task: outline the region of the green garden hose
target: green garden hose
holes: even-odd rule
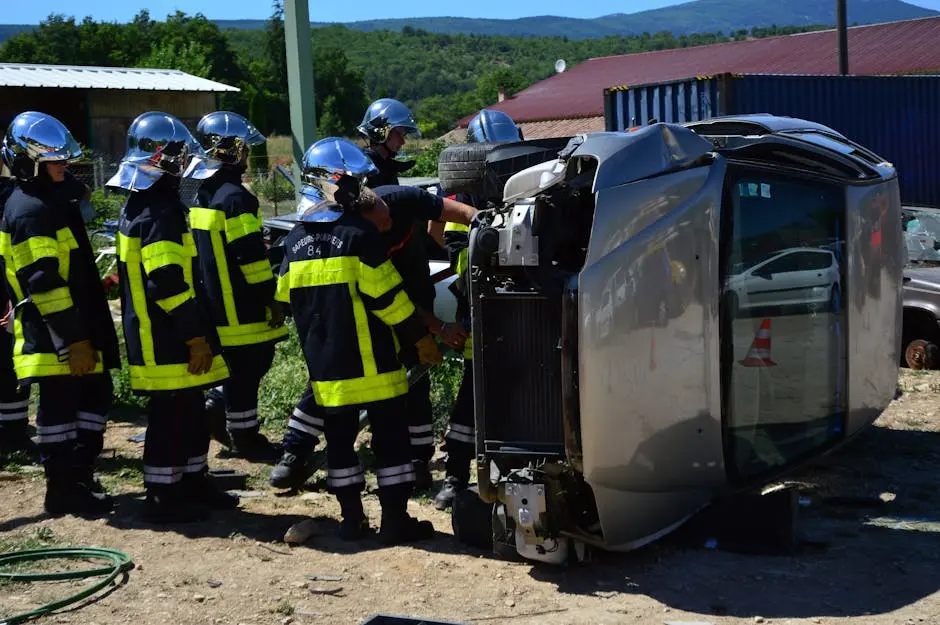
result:
[[[104,577],[101,581],[82,591],[67,598],[46,604],[32,611],[7,617],[0,616],[0,625],[16,625],[86,599],[108,586],[120,575],[134,566],[130,557],[122,552],[105,548],[91,547],[76,547],[72,548],[54,548],[22,551],[0,554],[0,568],[43,560],[56,559],[98,560],[107,562],[107,566],[73,571],[10,573],[0,572],[0,581],[20,582],[55,581]]]

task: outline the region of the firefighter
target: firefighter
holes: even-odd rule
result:
[[[434,506],[440,511],[450,507],[458,492],[467,488],[469,482],[471,463],[475,453],[475,426],[473,392],[473,365],[472,336],[468,336],[463,348],[464,365],[462,378],[445,434],[445,449],[447,453],[444,484],[434,499]],[[469,332],[471,320],[470,313],[468,262],[469,229],[465,224],[449,223],[445,227],[444,237],[452,265],[457,274],[456,288],[460,294],[457,313],[459,323]],[[494,143],[522,140],[522,132],[508,115],[500,111],[483,109],[468,124],[467,143]],[[479,207],[483,206],[483,198],[459,194],[451,198]]]
[[[6,158],[17,184],[5,204],[0,236],[0,252],[3,256],[8,293],[15,303],[7,324],[13,324],[15,340],[13,363],[20,385],[37,384],[39,391],[37,427],[41,455],[47,481],[44,508],[51,514],[96,515],[111,510],[112,500],[94,478],[94,462],[101,451],[112,392],[109,370],[119,367],[118,343],[109,309],[80,215],[70,215],[67,190],[56,186],[65,182],[68,163],[81,155],[81,149],[66,127],[52,116],[38,112],[25,112],[14,118],[3,141]]]
[[[417,123],[410,109],[400,101],[389,98],[382,98],[370,104],[358,129],[370,145],[365,151],[376,167],[378,171],[368,177],[367,185],[372,188],[387,185],[399,185],[398,176],[414,166],[415,161],[396,161],[395,157],[404,145],[409,135],[421,136]]]
[[[13,359],[13,335],[7,331],[0,331],[0,458],[22,453],[32,460],[38,460],[38,449],[29,436],[28,425],[29,386],[20,386],[16,376]],[[15,177],[0,178],[0,220],[2,220],[3,208],[6,201],[13,192],[15,185]],[[7,314],[12,307],[5,280],[0,285],[0,310]],[[9,169],[5,150],[0,150],[0,156]]]
[[[179,198],[180,177],[204,178],[213,171],[198,157],[203,150],[179,119],[163,112],[148,112],[137,117],[128,129],[127,150],[116,175],[106,184],[131,192],[121,211],[118,240],[120,293],[123,325],[132,391],[149,396],[147,428],[144,451],[145,519],[158,524],[204,520],[212,509],[237,508],[239,499],[216,489],[207,477],[208,426],[205,414],[203,390],[225,381],[229,375],[210,315],[198,303],[195,292],[200,280],[195,246],[186,221],[186,208]]]
[[[435,289],[430,276],[427,256],[420,242],[420,224],[429,221],[469,224],[476,212],[472,206],[440,197],[417,187],[405,186],[385,186],[374,190],[362,189],[359,204],[367,208],[378,206],[376,210],[363,211],[363,216],[376,222],[386,254],[403,280],[404,289],[416,309],[416,313],[429,332],[440,337],[443,343],[455,349],[462,348],[468,334],[459,324],[442,322],[433,313]],[[290,418],[284,440],[284,454],[268,480],[275,487],[299,487],[312,472],[310,452],[317,444],[320,432],[315,419],[311,415],[311,391],[308,387]],[[408,388],[407,402],[408,429],[415,475],[415,491],[427,491],[433,486],[428,464],[433,454],[433,416],[430,395],[430,376],[423,376]],[[420,363],[414,346],[402,343],[398,359],[410,370]]]
[[[259,430],[258,409],[258,393],[261,381],[273,363],[275,344],[288,336],[282,305],[274,301],[275,281],[261,233],[261,215],[258,199],[241,184],[241,176],[245,172],[250,148],[262,144],[266,139],[247,119],[235,113],[220,111],[205,115],[198,124],[195,135],[209,158],[222,164],[202,186],[208,191],[200,196],[199,207],[190,209],[190,220],[205,292],[205,303],[216,326],[231,376],[223,385],[210,391],[206,409],[212,414],[223,400],[228,442],[232,455],[265,462],[278,460],[278,451]]]
[[[365,176],[375,173],[375,167],[358,146],[344,139],[328,138],[311,145],[304,157],[298,223],[285,239],[285,255],[277,290],[278,301],[289,302],[302,344],[314,398],[311,419],[323,431],[327,442],[328,490],[337,497],[342,511],[339,537],[355,541],[369,530],[360,497],[365,477],[354,449],[360,409],[368,408],[377,465],[377,477],[382,514],[379,539],[387,545],[432,537],[434,529],[430,522],[415,519],[407,514],[407,502],[415,478],[409,452],[406,419],[407,374],[396,356],[397,345],[416,345],[420,360],[431,365],[442,361],[434,339],[427,333],[402,285],[401,277],[390,262],[376,226],[361,213],[376,210],[376,206],[360,207],[358,201]]]

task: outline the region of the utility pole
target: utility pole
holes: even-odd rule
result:
[[[299,201],[299,192],[301,184],[300,169],[304,152],[316,139],[316,117],[311,35],[308,0],[285,0],[284,7],[285,34],[291,133],[292,137],[293,173],[295,184],[295,198]]]
[[[847,15],[847,4],[846,0],[837,0],[837,20],[839,64],[839,71],[840,75],[846,75],[849,73],[848,52]]]

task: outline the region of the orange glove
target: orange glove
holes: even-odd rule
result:
[[[89,340],[74,342],[69,347],[69,366],[71,375],[76,376],[82,376],[93,372],[98,361],[97,355]]]
[[[421,338],[416,344],[420,364],[435,365],[439,365],[444,361],[441,355],[436,342],[430,334]]]
[[[197,337],[190,340],[186,343],[189,347],[189,353],[190,351],[188,370],[191,375],[201,375],[207,373],[212,367],[213,356],[205,337]]]

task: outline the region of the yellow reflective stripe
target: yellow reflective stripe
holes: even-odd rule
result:
[[[277,282],[274,299],[279,302],[284,303],[290,303],[290,272],[289,268],[287,272],[279,277]]]
[[[472,333],[469,333],[464,347],[463,354],[464,359],[472,359],[473,355],[472,344]]]
[[[234,292],[232,287],[222,234],[218,231],[212,231],[210,234],[210,241],[213,255],[216,265],[220,288],[227,321],[229,325],[238,325],[237,308],[235,302]]]
[[[188,364],[171,364],[142,366],[138,365],[129,365],[129,369],[132,389],[142,391],[169,391],[213,384],[229,378],[229,371],[222,356],[217,356],[213,358],[212,366],[209,372],[199,375],[193,375],[188,372]]]
[[[194,297],[194,291],[190,289],[182,293],[155,301],[155,303],[168,313],[170,313],[184,303]]]
[[[192,292],[194,288],[193,273],[193,261],[197,256],[197,252],[194,239],[191,233],[187,232],[182,234],[183,248],[186,258],[183,267],[184,280]]]
[[[69,228],[62,228],[57,231],[57,240],[59,248],[59,273],[63,280],[68,281],[70,273],[70,266],[71,250],[78,248],[78,244],[74,236]]]
[[[458,253],[458,257],[455,270],[459,276],[465,278],[469,266],[468,259],[468,249],[463,249]]]
[[[452,222],[446,222],[444,229],[445,232],[469,232],[469,227],[468,225]]]
[[[359,262],[358,257],[333,257],[335,258],[315,259],[291,262],[289,266],[290,288],[305,288],[338,284],[355,283],[358,276]]]
[[[58,252],[59,250],[58,241],[50,237],[35,236],[12,246],[12,253],[15,269],[20,269],[38,261],[44,258],[53,258],[58,260],[59,256]]]
[[[288,335],[288,329],[286,325],[278,328],[271,328],[266,321],[262,322],[249,323],[232,326],[223,326],[216,328],[222,345],[228,347],[258,344],[279,339]]]
[[[359,263],[359,286],[362,293],[373,298],[379,298],[401,283],[402,279],[398,272],[390,260],[386,260],[379,267],[373,268],[364,263]]]
[[[260,232],[260,222],[256,216],[251,214],[246,213],[225,220],[224,226],[227,240],[231,242],[250,234]]]
[[[239,266],[248,284],[258,284],[273,279],[273,273],[270,262],[266,259]]]
[[[352,303],[355,322],[358,346],[365,376],[375,376],[377,373],[377,367],[374,356],[371,332],[368,323],[368,319],[367,312],[359,295],[355,284],[350,283],[348,286]]]
[[[408,392],[407,372],[402,368],[392,372],[352,379],[333,381],[312,381],[311,385],[315,399],[318,405],[326,407],[338,407],[362,404],[390,399],[404,395]]]
[[[117,246],[120,260],[124,262],[128,278],[128,286],[138,327],[142,358],[145,366],[152,367],[156,365],[152,333],[152,327],[147,306],[146,294],[142,266],[141,242],[139,238],[126,236],[120,233],[117,237]]]
[[[23,293],[17,277],[15,263],[13,256],[10,234],[6,232],[0,232],[0,253],[3,257],[5,267],[4,271],[7,282],[14,292],[15,298],[15,303],[23,299]]]
[[[20,353],[14,356],[14,366],[18,379],[37,377],[58,376],[71,375],[68,361],[60,362],[56,354],[45,353],[25,354]],[[98,360],[92,373],[103,373],[103,355],[98,351]]]
[[[208,208],[194,207],[189,209],[189,223],[191,229],[211,231],[222,231],[225,227],[225,217],[223,211]]]
[[[415,313],[415,307],[403,289],[396,294],[392,303],[384,309],[373,311],[376,316],[386,324],[390,326],[396,325],[404,321]]]
[[[184,260],[186,257],[184,246],[178,243],[169,241],[159,241],[142,247],[140,251],[144,269],[149,274],[162,267],[173,265],[177,265],[183,268],[186,264]]]
[[[45,316],[68,309],[73,305],[71,294],[68,287],[60,287],[44,293],[31,293],[31,299],[38,309],[41,315]]]

